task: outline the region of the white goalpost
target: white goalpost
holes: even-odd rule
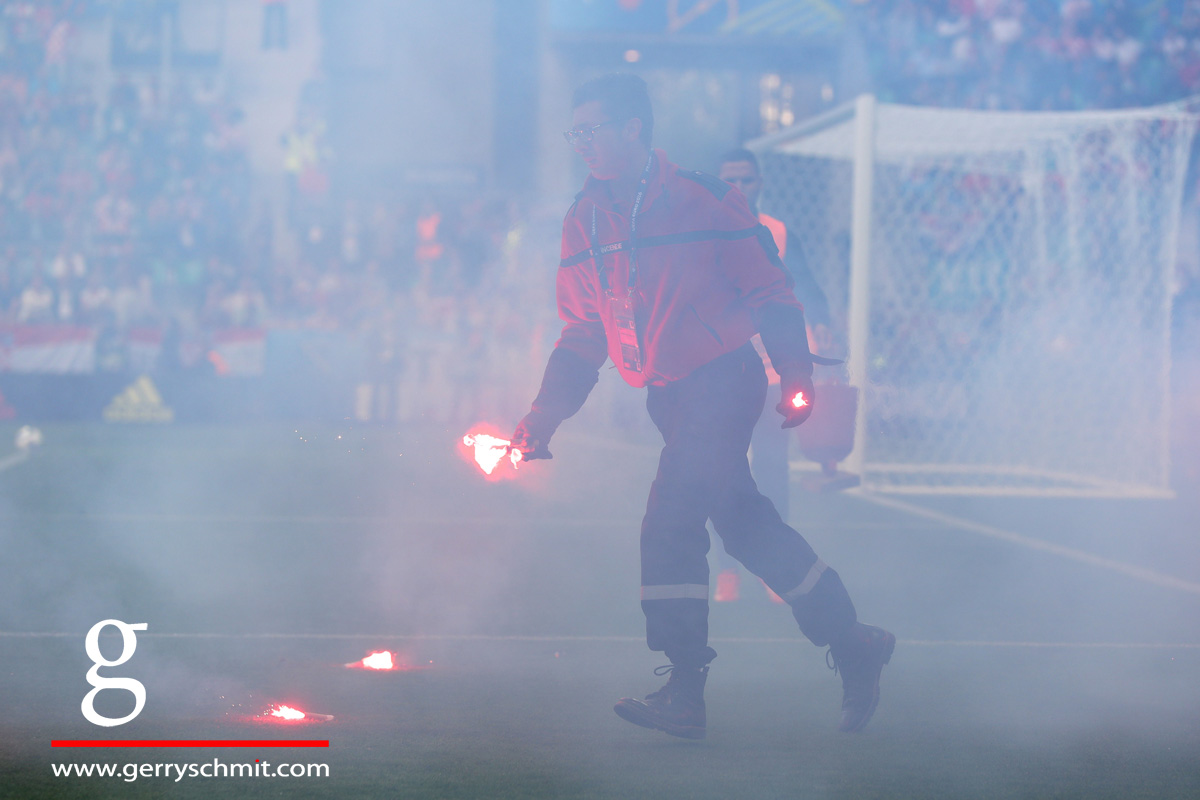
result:
[[[751,142],[766,176],[760,207],[786,223],[829,299],[833,326],[859,399],[854,450],[844,464],[869,490],[899,493],[1170,497],[1169,464],[1172,275],[1188,156],[1198,117],[1179,104],[1141,109],[1086,112],[988,112],[899,106],[864,97],[806,122]]]

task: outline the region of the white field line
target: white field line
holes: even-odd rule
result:
[[[644,643],[644,637],[636,636],[540,635],[432,634],[326,634],[280,633],[166,633],[147,631],[139,634],[139,638],[146,637],[175,639],[288,640],[391,640],[414,641],[481,642],[503,643],[508,642],[605,642]],[[1066,642],[899,639],[898,644],[919,647],[1014,648],[1098,649],[1132,650],[1200,650],[1200,643],[1139,642]],[[761,638],[743,637],[714,637],[709,640],[715,643],[768,644],[804,644],[803,638],[772,637]],[[83,633],[0,631],[0,639],[83,638]],[[118,636],[116,632],[109,634],[106,630],[105,635]]]
[[[29,450],[20,450],[12,455],[0,460],[0,472],[16,466],[29,459]]]
[[[1200,595],[1200,584],[1162,573],[1155,570],[1100,556],[1081,550],[1061,545],[904,502],[867,493],[862,493],[856,496],[869,503],[932,520],[949,527],[961,529],[1037,551],[1053,554],[1086,564],[1119,573],[1157,586]]]
[[[505,516],[481,517],[447,517],[300,515],[208,514],[83,513],[30,513],[0,514],[0,519],[16,519],[140,523],[242,523],[323,525],[328,524],[346,525],[369,524],[444,525],[505,527],[528,526],[532,518]],[[536,523],[565,528],[637,529],[641,526],[641,519],[600,519],[581,517],[537,517]],[[906,524],[862,522],[858,523],[819,523],[808,526],[799,526],[804,530],[872,531],[931,530],[931,525],[912,523]]]
[[[343,524],[347,525],[366,524],[444,525],[528,526],[533,518],[507,516],[473,517],[416,517],[405,515],[305,515],[223,514],[135,513],[52,513],[30,513],[0,514],[0,519],[14,519],[146,523],[227,523],[306,524],[310,525]],[[597,528],[640,526],[640,519],[616,520],[605,520],[577,517],[538,517],[535,521],[560,527]]]

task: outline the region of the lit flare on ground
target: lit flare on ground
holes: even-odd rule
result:
[[[333,715],[311,713],[300,710],[290,706],[281,704],[269,707],[263,719],[288,722],[309,721],[326,722],[334,720]]]
[[[378,670],[392,670],[396,668],[394,657],[390,651],[385,650],[373,652],[358,661],[347,664],[346,667]]]
[[[359,660],[347,663],[343,666],[350,669],[398,672],[405,672],[429,669],[433,663],[432,659],[425,665],[413,665],[403,653],[384,650],[382,651],[372,651],[366,656]]]
[[[307,716],[304,712],[285,705],[281,705],[271,709],[268,713],[272,716],[288,720],[298,720],[303,719]]]

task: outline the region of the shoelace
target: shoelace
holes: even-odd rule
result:
[[[832,648],[828,648],[826,654],[826,659],[827,667],[833,671],[834,671],[836,677],[839,673],[839,669],[836,658],[833,655]]]
[[[654,675],[659,676],[670,674],[667,684],[646,696],[647,700],[661,696],[669,695],[675,690],[672,686],[675,676],[675,665],[668,664],[655,668]]]

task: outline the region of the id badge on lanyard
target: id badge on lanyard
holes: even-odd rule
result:
[[[623,367],[628,371],[642,372],[643,364],[635,316],[635,306],[637,271],[636,228],[638,215],[655,158],[651,153],[643,172],[638,191],[633,204],[630,219],[629,270],[626,292],[621,298],[609,285],[603,263],[603,248],[598,248],[596,208],[592,208],[592,237],[593,247],[598,249],[601,261],[596,266],[605,294],[609,299],[621,351]]]
[[[630,292],[623,299],[610,295],[610,304],[617,330],[623,365],[626,371],[641,372],[643,366],[634,312],[634,293]]]

